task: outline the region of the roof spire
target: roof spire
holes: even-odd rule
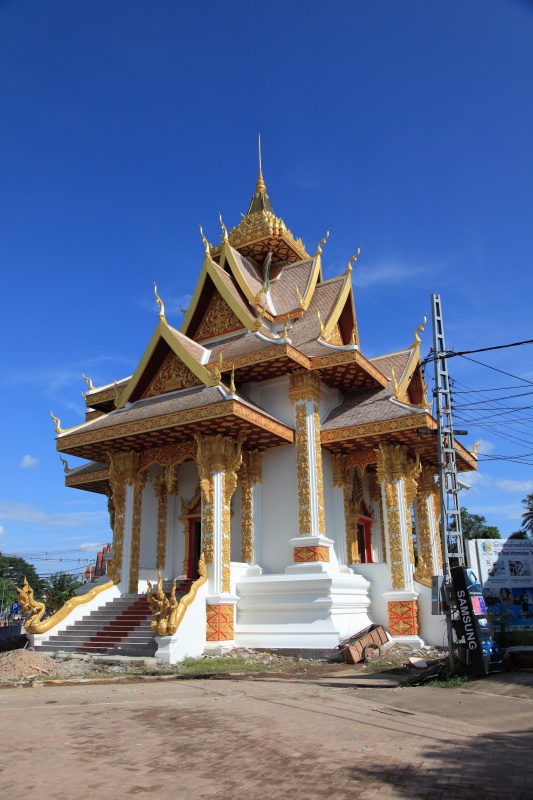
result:
[[[258,176],[255,193],[257,194],[261,193],[266,194],[266,186],[264,182],[262,171],[262,164],[261,143],[260,134],[258,134],[258,163],[259,165]]]
[[[272,212],[272,207],[267,193],[262,171],[262,158],[260,134],[258,134],[258,163],[259,167],[254,196],[253,195],[247,214],[254,213],[254,212],[266,210]]]

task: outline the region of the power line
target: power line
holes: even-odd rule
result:
[[[456,356],[464,356],[475,353],[484,352],[503,349],[530,344],[533,344],[533,338],[532,340],[528,340],[496,346],[488,347],[465,351],[448,351],[448,353],[442,357],[449,358]]]
[[[484,363],[468,357],[467,355],[462,355],[462,357],[471,362],[483,366],[487,368],[505,375],[514,379],[520,380],[529,385],[533,386],[533,382],[513,374]],[[460,355],[459,353],[455,355]]]

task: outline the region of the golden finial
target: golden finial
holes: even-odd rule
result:
[[[426,314],[424,316],[423,323],[419,326],[416,329],[414,335],[414,339],[412,347],[414,347],[418,346],[421,342],[421,338],[419,334],[423,333],[426,324],[427,318]]]
[[[211,246],[204,234],[203,231],[201,224],[199,227],[203,243],[204,243],[205,251],[206,255],[210,255],[210,252]]]
[[[96,389],[95,388],[92,382],[91,378],[88,377],[83,374],[82,373],[82,377],[86,382],[88,387],[88,391],[92,391]]]
[[[218,363],[220,369],[221,368],[223,363],[223,354],[221,350],[219,353],[218,359]]]
[[[158,294],[157,289],[156,283],[154,281],[154,292],[156,301],[159,308],[159,317],[162,321],[166,322],[164,305],[163,302]]]
[[[266,195],[266,186],[264,182],[262,171],[262,164],[261,143],[260,134],[258,134],[258,158],[259,164],[258,177],[255,190],[256,194],[262,193]]]
[[[472,456],[477,459],[478,457],[478,450],[481,443],[481,439],[478,439],[474,444],[471,453]]]
[[[392,377],[394,388],[394,396],[396,400],[400,400],[400,390],[398,382],[396,378],[395,371],[393,367],[391,371],[392,373]]]
[[[282,338],[287,339],[288,337],[288,322],[287,318],[284,322],[283,332],[282,334]]]
[[[224,242],[228,240],[228,233],[226,228],[223,222],[221,213],[219,213],[220,224],[222,229]]]
[[[65,474],[69,474],[72,470],[69,468],[67,460],[65,459],[60,455],[60,460],[62,463],[64,471]]]
[[[235,369],[233,364],[231,374],[229,391],[231,395],[235,395],[236,393],[236,389],[234,379],[234,377]]]
[[[326,330],[321,318],[320,312],[321,311],[317,310],[317,315],[320,327],[320,337],[325,340],[326,340]]]
[[[262,286],[258,293],[254,296],[254,301],[257,306],[261,306],[262,302],[262,297],[264,290],[264,286]]]
[[[86,400],[87,398],[86,392],[85,394],[82,389],[81,392],[80,392],[83,399]]]
[[[361,247],[359,247],[357,253],[349,259],[347,266],[346,274],[350,274],[352,272],[353,266],[356,262],[359,256],[361,251]]]
[[[298,286],[296,285],[295,287],[299,303],[301,309],[305,308],[304,307],[304,301],[302,297]]]
[[[354,328],[353,326],[350,340],[350,344],[353,346],[357,345],[356,344],[356,335],[355,326]]]
[[[114,381],[114,403],[115,407],[118,407],[120,403],[121,399],[121,392],[118,387],[116,379]]]
[[[329,237],[330,233],[330,230],[328,229],[326,234],[324,238],[321,239],[317,246],[317,248],[314,258],[318,257],[322,252],[322,247],[326,242]]]
[[[253,327],[255,331],[259,331],[261,329],[263,322],[264,315],[266,310],[266,305],[265,305],[261,307],[259,315],[256,319]]]
[[[60,419],[55,416],[54,416],[53,412],[50,412],[50,415],[55,424],[55,433],[60,434],[65,431],[61,428]]]

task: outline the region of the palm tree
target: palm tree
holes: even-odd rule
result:
[[[533,533],[533,491],[521,502],[526,510],[522,517],[523,521],[522,526],[524,530]]]

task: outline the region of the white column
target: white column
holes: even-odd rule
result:
[[[128,484],[125,488],[124,528],[123,551],[122,566],[120,569],[121,582],[124,593],[128,593],[129,580],[130,574],[132,536],[134,498],[135,488],[134,484]]]

